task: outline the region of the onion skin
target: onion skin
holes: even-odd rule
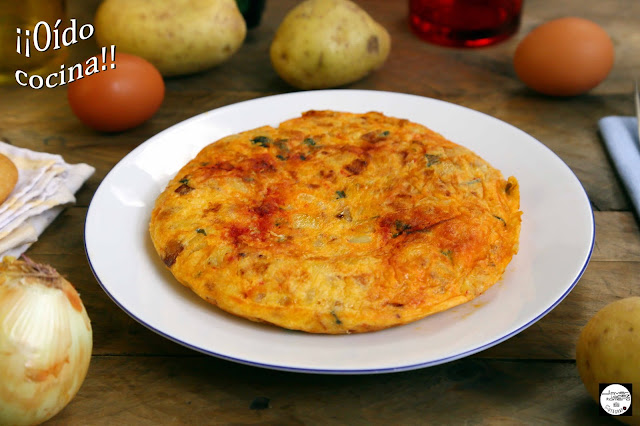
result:
[[[0,424],[19,425],[39,424],[51,418],[64,408],[78,392],[87,374],[92,352],[92,330],[90,320],[78,294],[71,284],[50,267],[36,264],[28,259],[23,260],[5,259],[0,265]]]

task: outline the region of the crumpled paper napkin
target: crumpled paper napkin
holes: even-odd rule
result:
[[[640,218],[640,142],[638,138],[638,122],[635,117],[617,116],[608,116],[599,120],[599,126],[606,147],[637,213]]]
[[[76,202],[74,194],[95,171],[93,167],[82,163],[73,165],[66,163],[60,155],[32,151],[14,146],[0,141],[0,152],[12,160],[18,169],[19,173],[18,182],[10,195],[0,206],[0,260],[5,256],[18,257],[30,247],[44,230],[66,206]]]

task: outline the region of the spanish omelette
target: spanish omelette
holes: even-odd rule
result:
[[[332,111],[309,111],[276,127],[265,126],[226,137],[209,145],[179,171],[156,200],[148,230],[157,253],[176,279],[208,302],[236,316],[305,332],[335,334],[373,331],[408,323],[474,299],[498,281],[517,250],[521,218],[518,181],[513,176],[505,180],[500,172],[470,150],[448,140],[420,124],[374,112],[362,114]]]

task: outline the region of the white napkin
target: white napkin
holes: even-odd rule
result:
[[[0,141],[0,152],[12,160],[18,169],[19,173],[18,182],[10,195],[0,206],[0,260],[5,256],[17,257],[26,251],[29,247],[66,206],[75,202],[75,193],[96,170],[92,167],[83,163],[73,165],[66,163],[61,156],[47,153],[37,152],[11,145]]]
[[[615,116],[610,116],[599,119],[599,126],[604,141],[611,158],[625,187],[633,205],[640,218],[640,143],[638,139],[638,122],[635,117]]]

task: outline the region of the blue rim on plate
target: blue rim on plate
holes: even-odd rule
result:
[[[247,365],[294,372],[330,374],[365,374],[398,372],[433,366],[466,357],[494,346],[514,336],[544,317],[568,295],[582,276],[592,255],[595,239],[595,221],[586,191],[572,170],[545,145],[518,129],[493,117],[458,105],[414,95],[362,90],[323,90],[270,96],[230,105],[200,114],[175,125],[144,142],[121,160],[107,175],[94,194],[85,219],[85,250],[90,267],[100,286],[116,305],[141,324],[165,338],[202,353]],[[419,122],[459,144],[470,147],[501,170],[516,167],[508,172],[521,180],[521,199],[529,205],[523,207],[523,233],[530,224],[563,227],[546,222],[546,214],[553,215],[554,204],[543,210],[536,206],[539,197],[553,197],[553,189],[528,196],[527,191],[545,187],[544,177],[536,176],[523,160],[534,154],[547,163],[551,174],[558,173],[575,199],[580,219],[573,236],[580,238],[579,253],[570,252],[573,269],[567,270],[559,285],[561,291],[549,300],[538,299],[546,293],[527,268],[539,261],[540,248],[530,248],[537,243],[521,237],[521,250],[511,263],[517,263],[500,289],[491,288],[484,307],[470,307],[471,302],[441,314],[407,325],[369,334],[388,333],[374,342],[364,335],[346,336],[365,344],[361,357],[376,356],[376,352],[385,352],[385,360],[366,360],[372,367],[341,366],[333,351],[358,351],[359,345],[311,335],[298,336],[289,332],[247,328],[246,320],[239,319],[237,324],[224,318],[218,323],[218,309],[195,302],[172,289],[181,285],[157,274],[167,273],[145,246],[147,216],[156,197],[173,174],[205,145],[228,134],[288,119],[307,109],[331,109],[358,112],[374,110]],[[466,321],[482,329],[473,318],[494,318],[497,304],[511,301],[510,294],[519,292],[508,287],[523,285],[524,293],[534,301],[534,308],[516,304],[509,316],[501,313],[484,341],[447,353],[445,347],[438,356],[414,354],[412,360],[394,359],[390,352],[370,350],[366,346],[381,348],[399,343],[425,349],[429,339],[445,343],[457,338],[435,333],[428,326],[436,321],[439,326],[463,327]],[[148,305],[146,289],[162,294],[159,305],[170,304],[164,310],[193,316],[191,324],[208,333],[209,321],[214,332],[231,327],[222,341],[210,342],[169,325],[161,314]],[[282,361],[273,354],[259,354],[271,346],[282,345],[321,357],[325,343],[332,347],[327,362],[299,360],[282,348]],[[256,352],[248,356],[241,342],[229,342],[245,332],[258,339]],[[508,137],[510,144],[505,155],[504,142],[483,141],[477,135],[487,131],[495,132],[497,139]],[[126,250],[141,263],[118,268],[118,261],[127,263]],[[311,339],[323,339],[321,348],[295,348],[313,343]],[[134,235],[109,228],[114,223],[131,229]],[[536,233],[547,234],[551,243],[557,230],[547,231],[538,227]],[[516,325],[501,330],[500,321],[506,319]],[[469,122],[469,129],[461,129],[457,124],[461,118]],[[521,320],[518,316],[525,309],[534,309]],[[556,266],[543,263],[541,267],[553,272]],[[186,140],[193,141],[192,146],[178,145]],[[252,117],[248,122],[242,118],[243,113]],[[100,250],[101,241],[109,246]],[[529,281],[518,278],[527,275]],[[179,299],[174,306],[172,297]],[[560,199],[565,194],[554,194]]]

